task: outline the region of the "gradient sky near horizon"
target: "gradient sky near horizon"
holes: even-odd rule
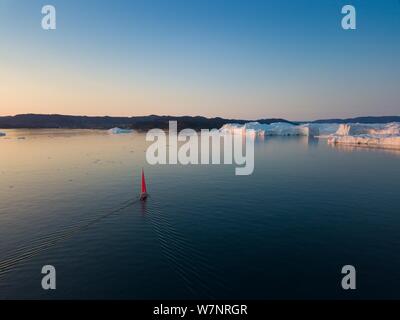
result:
[[[366,115],[400,115],[400,0],[136,0],[132,1],[22,0],[0,0],[0,115],[11,115],[23,113],[59,113],[63,114],[127,116],[152,114],[217,116],[250,119],[276,117],[299,120]],[[41,29],[41,7],[46,4],[55,5],[57,12],[57,31],[45,31]],[[357,12],[357,30],[346,31],[341,28],[341,7],[346,4],[355,5]]]

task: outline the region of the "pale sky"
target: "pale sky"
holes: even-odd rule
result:
[[[41,29],[41,8],[44,1],[30,0],[0,0],[0,115],[11,115],[23,113],[51,113],[81,115],[129,116],[155,114],[166,115],[196,115],[251,119],[277,117],[299,120],[367,115],[400,115],[400,0],[379,1],[375,0],[351,1],[357,11],[357,30],[344,31],[341,27],[341,8],[350,1],[311,0],[198,0],[76,1],[47,1],[57,9],[57,31],[45,31]]]

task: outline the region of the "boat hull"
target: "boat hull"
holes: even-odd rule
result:
[[[141,201],[145,201],[147,199],[148,195],[147,193],[141,193],[140,198]]]

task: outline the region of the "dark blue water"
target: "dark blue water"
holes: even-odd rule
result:
[[[0,298],[79,298],[147,299],[188,298],[254,298],[258,299],[297,298],[400,298],[400,165],[400,154],[396,152],[361,148],[334,148],[321,141],[302,138],[270,138],[256,143],[255,172],[250,176],[234,176],[234,166],[219,165],[199,166],[146,166],[144,135],[110,136],[100,132],[22,131],[8,131],[8,139],[0,138],[1,159],[0,166]],[[41,267],[47,264],[55,265],[57,272],[57,290],[45,292],[41,287]],[[341,267],[348,264],[355,265],[357,272],[357,291],[341,290]],[[146,173],[150,197],[145,204],[138,202],[139,174],[143,165]]]

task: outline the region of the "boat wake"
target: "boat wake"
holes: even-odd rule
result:
[[[193,245],[189,240],[179,233],[168,218],[163,214],[162,205],[156,201],[151,201],[152,206],[151,214],[148,215],[155,232],[156,232],[164,256],[172,268],[183,281],[188,290],[192,293],[195,298],[206,298],[215,299],[213,292],[216,292],[215,287],[226,288],[226,284],[223,283],[222,279],[218,277],[215,269],[210,264],[200,250]],[[209,284],[213,285],[212,289]]]
[[[78,224],[69,226],[62,229],[62,230],[39,237],[30,241],[29,245],[23,246],[13,251],[12,255],[0,261],[0,277],[4,276],[14,268],[18,263],[31,258],[38,254],[71,237],[80,232],[85,230],[94,224],[139,202],[139,200],[128,199],[130,200],[122,202],[116,209],[109,211],[104,214],[100,215],[93,219],[80,220]]]
[[[201,298],[214,298],[213,293],[216,287],[223,289],[227,287],[221,278],[217,276],[216,270],[210,264],[203,253],[188,239],[183,236],[164,213],[163,206],[151,197],[151,201],[146,203],[137,199],[130,199],[123,202],[114,209],[106,212],[95,217],[81,220],[75,224],[65,227],[58,231],[33,239],[26,245],[20,247],[13,251],[9,256],[4,259],[0,260],[0,278],[5,276],[14,269],[21,263],[30,259],[39,254],[84,231],[93,225],[109,217],[137,204],[142,203],[142,213],[145,213],[148,218],[152,228],[156,234],[164,257],[172,269],[182,280],[184,284],[194,297]]]

